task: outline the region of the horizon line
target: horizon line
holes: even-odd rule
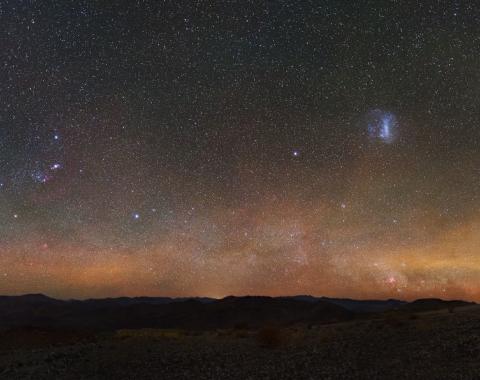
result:
[[[384,302],[391,301],[397,301],[409,303],[421,300],[461,301],[477,304],[479,301],[455,298],[456,299],[448,299],[436,297],[425,297],[412,299],[410,300],[398,298],[357,298],[343,297],[321,296],[316,296],[308,294],[282,295],[277,296],[252,294],[238,295],[227,295],[222,297],[200,296],[139,296],[112,296],[102,297],[72,298],[66,298],[56,297],[43,293],[24,293],[20,294],[0,294],[0,297],[14,297],[37,296],[43,296],[52,299],[62,301],[78,301],[101,300],[125,298],[131,299],[140,298],[152,298],[187,299],[196,299],[201,298],[215,300],[222,300],[230,297],[239,298],[253,297],[274,298],[284,298],[309,297],[319,299],[323,298],[330,299],[335,299],[357,301],[361,302],[376,301]]]

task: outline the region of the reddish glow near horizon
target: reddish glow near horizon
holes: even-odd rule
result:
[[[316,232],[330,222],[337,212],[324,205],[318,204],[309,210],[297,208],[294,204],[277,203],[271,206],[252,210],[239,209],[221,211],[202,219],[189,221],[188,226],[179,227],[157,241],[151,241],[148,247],[107,249],[91,246],[66,244],[59,239],[51,244],[42,243],[39,235],[8,247],[2,247],[0,263],[2,270],[0,285],[4,293],[44,292],[59,297],[92,297],[130,295],[168,295],[175,296],[196,295],[220,297],[232,294],[264,294],[268,295],[305,294],[366,298],[384,298],[395,297],[405,299],[428,297],[479,299],[480,286],[476,280],[480,269],[480,259],[476,254],[480,241],[476,233],[478,222],[448,230],[430,240],[428,244],[400,241],[397,234],[404,235],[411,230],[423,230],[416,225],[411,225],[400,231],[377,231],[370,225],[353,229],[342,223],[338,229],[330,229],[328,234],[320,235]],[[382,241],[362,240],[365,235],[379,233],[382,237]],[[94,229],[87,229],[76,234],[89,236]],[[421,241],[427,236],[419,235],[416,240]]]

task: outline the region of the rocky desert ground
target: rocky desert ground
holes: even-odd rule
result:
[[[458,308],[455,312],[442,311],[404,314],[390,313],[378,317],[339,323],[315,326],[272,327],[258,330],[235,329],[204,331],[161,330],[157,329],[123,330],[95,335],[69,336],[62,340],[40,331],[23,333],[17,340],[14,335],[0,343],[0,379],[113,379],[117,380],[130,379],[315,379],[480,379],[480,306]]]

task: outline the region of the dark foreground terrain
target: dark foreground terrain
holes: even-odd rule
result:
[[[317,325],[303,324],[276,327],[250,328],[239,326],[234,328],[199,330],[167,329],[126,329],[98,332],[73,332],[49,330],[37,328],[17,328],[3,331],[0,343],[0,379],[240,379],[480,379],[480,307],[474,305],[459,307],[450,312],[446,309],[431,311],[389,311],[347,321]]]

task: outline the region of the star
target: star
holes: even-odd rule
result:
[[[0,225],[0,267],[9,267],[9,278],[25,278],[4,284],[10,292],[41,291],[64,298],[147,293],[151,295],[274,294],[299,292],[360,298],[389,298],[400,283],[406,299],[443,295],[480,301],[478,236],[471,233],[480,227],[479,115],[480,99],[476,94],[474,58],[480,54],[479,34],[476,17],[465,17],[466,8],[474,15],[480,12],[480,4],[453,2],[415,6],[396,1],[374,2],[358,17],[359,2],[288,2],[288,7],[271,2],[256,2],[253,8],[229,1],[229,11],[200,2],[185,8],[181,2],[126,2],[121,10],[111,9],[106,2],[23,2],[21,7],[2,6],[2,81],[0,144],[0,212],[6,222]],[[422,279],[426,281],[419,291],[403,287],[405,283],[416,284]]]

